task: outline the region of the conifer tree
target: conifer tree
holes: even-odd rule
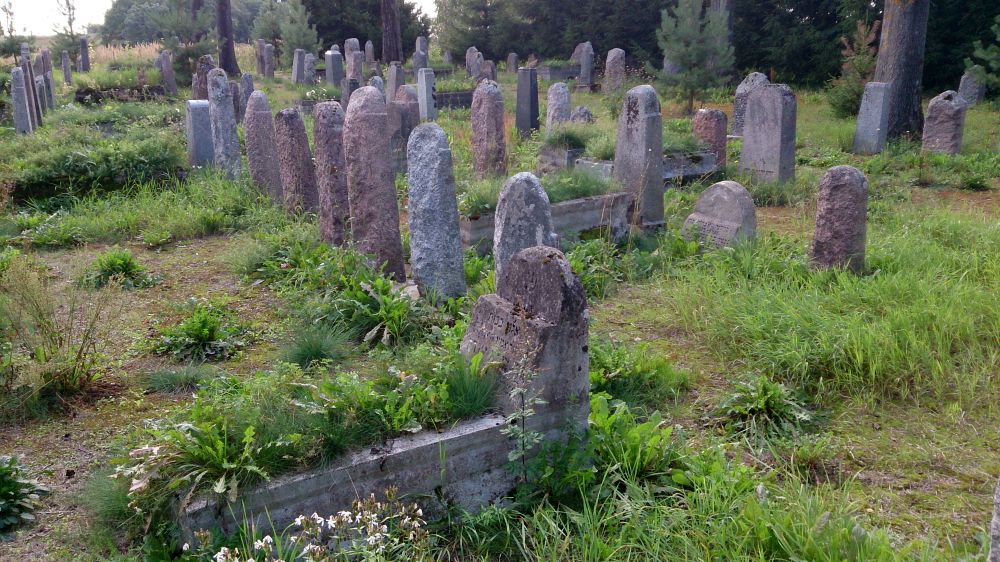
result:
[[[708,88],[724,85],[728,78],[726,74],[734,63],[733,48],[725,39],[728,35],[727,14],[714,10],[704,11],[702,0],[680,0],[672,13],[666,9],[661,12],[662,24],[656,35],[665,60],[669,62],[670,69],[664,69],[660,74],[662,82],[682,94],[687,101],[686,109],[689,114],[693,112],[695,99],[699,93]]]

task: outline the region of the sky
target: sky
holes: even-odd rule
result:
[[[63,18],[58,12],[56,0],[12,0],[13,4],[16,30],[19,34],[26,30],[28,34],[41,35],[51,35],[56,24],[61,27],[65,24]],[[104,15],[111,5],[113,0],[77,0],[77,21],[81,30],[88,24],[103,22]],[[423,12],[433,16],[436,12],[433,0],[414,0],[416,4],[422,8]]]

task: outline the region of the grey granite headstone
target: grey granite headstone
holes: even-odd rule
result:
[[[242,163],[233,96],[227,76],[224,70],[217,68],[209,71],[208,80],[209,110],[214,151],[214,162],[217,168],[229,177],[234,178],[238,177],[242,170]]]
[[[570,58],[570,61],[577,64],[581,63],[583,59],[583,54],[588,51],[592,53],[594,52],[594,50],[591,42],[587,41],[582,43],[577,44]]]
[[[317,105],[314,111],[314,120],[315,165],[318,188],[320,215],[320,230],[322,239],[329,244],[339,246],[347,243],[350,213],[347,180],[347,172],[344,149],[344,126],[345,114],[340,104],[336,102],[324,102]]]
[[[274,49],[274,44],[267,43],[269,44],[265,44],[264,53],[264,77],[269,78],[274,78],[275,74]]]
[[[864,175],[858,169],[848,166],[836,166],[827,171],[821,181],[817,201],[815,232],[810,254],[810,260],[813,266],[819,268],[844,267],[857,273],[864,271],[866,235],[866,216],[869,185]]]
[[[479,69],[477,61],[477,56],[479,53],[476,47],[472,46],[467,49],[465,57],[465,66],[466,72],[469,77],[477,77],[479,74]]]
[[[325,53],[325,66],[326,80],[328,84],[339,86],[345,77],[344,70],[344,63],[342,54],[338,51],[334,51],[330,50]]]
[[[634,201],[633,224],[641,227],[654,228],[664,225],[663,187],[662,124],[661,107],[655,90],[650,85],[642,85],[631,89],[625,94],[622,111],[619,116],[613,178],[623,189],[633,195]]]
[[[692,129],[694,137],[701,142],[709,146],[716,157],[716,164],[719,169],[724,169],[727,159],[727,146],[728,118],[723,111],[716,109],[703,109],[698,110],[692,122]]]
[[[518,73],[516,111],[516,126],[519,134],[523,137],[530,136],[532,132],[539,130],[539,110],[538,93],[537,70],[533,68],[519,68]]]
[[[292,82],[295,84],[300,84],[305,83],[305,60],[306,52],[302,49],[295,49],[292,59]]]
[[[713,185],[699,196],[692,214],[687,217],[682,228],[685,238],[691,239],[697,236],[704,244],[716,247],[731,247],[736,243],[755,239],[757,223],[754,203],[751,196],[744,186],[734,181],[723,181]]]
[[[72,84],[72,67],[68,51],[62,51],[61,58],[61,62],[64,84]]]
[[[592,47],[581,52],[580,72],[577,82],[577,89],[590,90],[593,83],[593,70],[595,54]],[[589,42],[584,45],[590,46]]]
[[[215,68],[213,57],[210,55],[204,55],[197,60],[196,71],[193,77],[192,94],[193,99],[208,99],[208,75],[211,70]]]
[[[769,85],[771,83],[764,74],[757,72],[753,72],[746,77],[739,85],[736,91],[734,101],[732,125],[732,134],[736,136],[742,136],[744,124],[746,109],[750,94],[762,87]]]
[[[768,84],[753,91],[748,99],[743,134],[743,143],[739,163],[739,171],[750,173],[757,182],[795,182],[796,104],[796,97],[790,88],[783,84]]]
[[[209,111],[209,102],[205,100],[189,100],[186,104],[186,130],[188,163],[194,167],[203,167],[214,163],[214,149]]]
[[[526,171],[513,176],[506,181],[500,193],[495,214],[495,228],[493,240],[493,255],[496,266],[496,277],[500,278],[503,270],[514,255],[524,249],[536,246],[558,247],[558,238],[555,232],[552,220],[549,199],[536,176]]]
[[[388,99],[394,99],[399,87],[405,84],[405,72],[400,62],[398,61],[391,61],[387,73],[387,82],[386,86],[387,96]]]
[[[239,114],[241,117],[241,121],[245,120],[246,110],[250,97],[255,90],[253,78],[253,74],[247,73],[243,73],[240,80],[240,109]]]
[[[508,73],[516,73],[519,65],[519,58],[517,53],[512,52],[508,54],[506,61],[506,66],[505,71]]]
[[[984,70],[980,65],[976,65],[966,70],[962,75],[958,92],[967,103],[971,106],[980,102],[984,99],[986,91],[986,86],[980,77]]]
[[[348,61],[349,65],[353,54],[353,53],[361,51],[360,41],[356,38],[350,38],[345,41],[344,50],[345,61]]]
[[[429,43],[427,37],[423,36],[417,36],[415,43],[415,51],[421,51],[425,53],[429,53]]]
[[[84,36],[79,38],[80,48],[81,64],[82,68],[82,72],[89,72],[91,68],[89,53],[89,43],[88,38]]]
[[[437,117],[435,79],[434,69],[425,68],[418,71],[417,82],[417,90],[420,121],[434,121]]]
[[[375,57],[374,49],[374,45],[371,40],[367,40],[364,47],[365,57],[366,62],[370,65],[375,63],[376,58]]]
[[[571,103],[569,90],[566,83],[558,82],[549,87],[547,98],[546,117],[546,134],[551,134],[554,128],[561,123],[568,122],[571,116],[570,111]]]
[[[881,153],[886,144],[888,128],[890,92],[891,84],[880,82],[868,82],[865,87],[856,123],[856,127],[852,145],[852,152],[859,154],[876,154]]]
[[[243,110],[244,108],[241,104],[242,95],[239,81],[231,80],[230,79],[229,84],[235,118],[237,125],[243,121]]]
[[[504,109],[502,91],[499,85],[494,81],[486,80],[479,83],[473,95],[471,115],[473,159],[476,175],[480,178],[503,174],[506,170],[506,145],[504,123]]]
[[[348,176],[348,190],[351,214],[351,234],[355,246],[361,253],[375,255],[376,267],[382,267],[386,275],[400,282],[405,281],[405,275],[399,216],[393,173],[391,169],[387,111],[384,96],[374,88],[364,86],[354,93],[347,111],[344,127],[344,143]]]
[[[378,76],[374,76],[369,79],[367,86],[374,87],[382,93],[384,98],[386,95],[386,90],[385,85],[382,78]]]
[[[303,77],[304,83],[310,85],[315,84],[316,73],[315,64],[315,56],[311,53],[307,53],[304,58],[303,65]]]
[[[11,69],[11,101],[13,108],[13,120],[16,133],[27,134],[33,132],[32,121],[29,112],[29,108],[24,73],[22,68],[16,66]]]
[[[570,121],[574,123],[585,123],[592,124],[596,122],[596,119],[592,112],[585,106],[577,106],[571,114]]]
[[[363,52],[359,51],[355,51],[347,56],[347,74],[349,79],[356,80],[359,84],[363,82]]]
[[[625,51],[619,48],[616,48],[609,51],[606,61],[605,70],[604,91],[612,92],[621,90],[624,86],[625,66]]]
[[[294,108],[287,108],[280,111],[275,117],[275,128],[284,206],[289,213],[316,212],[319,207],[318,191],[313,161],[304,122],[298,110]]]
[[[932,99],[929,104],[923,130],[922,147],[924,151],[943,154],[954,155],[960,153],[964,132],[965,118],[967,103],[957,92],[949,90],[940,94]]]
[[[452,157],[445,132],[437,124],[427,123],[416,128],[410,136],[407,152],[408,186],[408,221],[410,232],[412,275],[423,294],[433,294],[447,299],[464,295],[466,288]]]
[[[176,76],[173,65],[172,55],[170,51],[165,50],[161,52],[159,60],[160,61],[161,81],[167,94],[171,96],[176,96],[178,92],[178,88],[176,80]]]
[[[244,120],[244,132],[249,172],[252,182],[271,197],[272,202],[280,204],[282,201],[282,186],[274,120],[266,94],[262,91],[253,91],[248,100]]]

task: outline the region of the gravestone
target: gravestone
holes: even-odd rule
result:
[[[356,51],[347,56],[347,70],[348,78],[352,80],[356,80],[359,84],[363,83],[363,53],[359,51]]]
[[[631,89],[625,95],[618,123],[616,149],[612,178],[626,191],[633,195],[634,203],[632,223],[637,226],[649,228],[663,226],[664,219],[663,192],[662,121],[660,104],[655,90],[650,85],[642,85]]]
[[[353,242],[360,253],[375,255],[377,267],[384,267],[384,273],[398,282],[406,281],[393,169],[391,169],[387,111],[384,97],[374,88],[362,87],[353,95],[346,114],[343,134],[348,178],[348,191],[351,214],[351,233]]]
[[[72,68],[68,51],[62,51],[61,58],[61,62],[64,84],[72,84]]]
[[[350,38],[345,41],[344,48],[344,53],[345,59],[349,65],[353,53],[361,51],[360,43],[357,38]]]
[[[419,52],[429,53],[429,44],[428,39],[424,36],[417,36],[415,43],[415,51],[421,51]]]
[[[410,132],[417,126],[418,122],[412,122],[406,101],[401,101],[394,99],[387,103],[387,124],[390,143],[390,165],[394,174],[405,172],[407,164],[406,157],[407,143]],[[402,86],[396,95],[402,94],[404,90]]]
[[[300,84],[305,83],[305,60],[306,52],[302,49],[295,49],[292,58],[292,82],[295,84]]]
[[[27,134],[33,132],[32,121],[29,112],[29,108],[24,75],[22,68],[15,66],[11,70],[11,103],[13,107],[13,119],[15,131],[20,134]]]
[[[519,68],[518,73],[516,111],[516,127],[519,134],[523,137],[531,136],[532,131],[539,130],[539,112],[537,70],[533,68]]]
[[[499,362],[505,374],[500,380],[496,395],[502,412],[519,412],[524,406],[516,394],[512,396],[512,389],[520,388],[543,401],[531,408],[535,413],[525,422],[528,427],[541,429],[548,438],[561,437],[545,429],[560,426],[573,433],[586,431],[590,405],[589,394],[588,318],[586,293],[564,255],[555,248],[538,246],[525,249],[515,255],[496,281],[497,293],[483,296],[478,300],[471,316],[460,350],[467,358],[480,352],[491,361]]]
[[[255,55],[256,73],[260,76],[266,76],[265,65],[265,51],[266,43],[264,39],[256,39],[254,44],[255,46]]]
[[[619,91],[624,87],[625,65],[625,52],[619,48],[610,50],[607,56],[605,68],[605,72],[604,91],[609,92]]]
[[[315,56],[311,53],[307,53],[304,58],[303,67],[303,79],[305,84],[311,85],[315,84],[316,71],[315,66]]]
[[[412,59],[412,69],[415,75],[421,69],[429,67],[428,53],[425,51],[418,51],[420,50],[414,52]]]
[[[583,54],[588,51],[592,53],[594,52],[591,42],[587,41],[582,43],[577,44],[570,58],[570,61],[577,64],[581,63],[583,59]]]
[[[583,123],[592,124],[596,122],[596,119],[592,112],[585,106],[579,106],[574,109],[569,120],[574,123]]]
[[[249,73],[243,73],[240,82],[240,110],[241,122],[245,119],[246,111],[250,97],[255,90],[253,79],[253,75]]]
[[[214,61],[211,55],[203,55],[198,60],[195,73],[193,78],[192,95],[193,99],[208,99],[208,75],[211,70],[215,68]]]
[[[177,96],[178,90],[175,72],[173,66],[172,56],[171,51],[163,50],[160,55],[161,80],[166,93],[171,96]]]
[[[407,149],[408,191],[408,220],[410,235],[412,275],[423,295],[432,294],[446,299],[465,295],[466,287],[452,156],[445,133],[437,124],[427,123],[416,128],[410,136]]]
[[[986,86],[980,77],[985,70],[979,65],[975,65],[965,71],[962,75],[958,92],[970,107],[980,102],[984,99],[986,91]]]
[[[482,178],[503,174],[506,170],[506,152],[503,97],[501,87],[494,81],[487,80],[479,83],[474,92],[471,111],[472,140],[474,167],[477,177]]]
[[[571,106],[569,89],[565,83],[559,82],[550,86],[547,96],[546,119],[546,134],[551,134],[554,128],[561,123],[568,122],[571,116],[570,111]]]
[[[253,184],[268,194],[273,202],[280,204],[282,200],[282,185],[274,120],[266,94],[262,91],[255,91],[249,96],[244,119],[244,132],[249,172]]]
[[[593,72],[594,58],[595,54],[589,42],[585,44],[590,48],[584,50],[581,54],[580,71],[577,83],[577,89],[590,91],[593,84]]]
[[[512,52],[508,54],[506,61],[506,66],[505,71],[508,73],[513,73],[517,72],[519,59],[517,53]]]
[[[755,207],[751,196],[744,186],[734,181],[722,181],[713,185],[699,196],[692,214],[688,216],[683,225],[682,232],[686,239],[691,239],[697,236],[704,244],[716,247],[733,247],[737,242],[755,240],[757,227]]]
[[[242,170],[242,163],[233,98],[233,94],[230,88],[230,83],[224,70],[217,68],[210,71],[208,75],[208,95],[209,109],[215,166],[229,178],[235,178],[239,176]]]
[[[76,58],[76,70],[79,74],[83,72],[83,64],[82,57],[79,53]]]
[[[467,49],[465,57],[465,66],[468,77],[476,78],[479,74],[479,69],[477,63],[477,58],[478,50],[473,46]]]
[[[436,120],[437,116],[435,80],[435,75],[433,69],[425,68],[419,71],[417,79],[417,87],[419,115],[421,121],[432,121]]]
[[[474,73],[473,76],[476,77],[481,76],[482,72],[482,68],[485,63],[484,56],[482,52],[476,51],[473,62],[473,69]]]
[[[47,74],[53,70],[51,59],[51,53],[48,48],[44,48],[41,50],[42,64],[42,68],[43,74]]]
[[[757,182],[794,182],[795,176],[796,110],[796,98],[789,86],[782,84],[768,84],[753,91],[748,100],[743,131],[743,143],[739,163],[739,171],[749,173]]]
[[[205,100],[189,100],[186,104],[186,131],[188,162],[193,167],[203,167],[214,163],[214,150],[211,121],[209,111],[209,102]]]
[[[349,78],[345,78],[342,83],[341,88],[341,105],[346,109],[354,92],[360,87],[359,81]]]
[[[25,77],[26,91],[28,95],[28,103],[33,124],[33,128],[36,130],[42,126],[42,116],[39,96],[37,91],[34,73],[28,57],[22,56],[21,67]]]
[[[374,45],[371,40],[367,40],[364,47],[365,59],[368,64],[372,66],[375,62]]]
[[[393,100],[404,104],[404,108],[407,113],[407,120],[410,125],[406,132],[406,138],[408,138],[409,134],[420,122],[419,97],[416,88],[411,85],[403,85],[396,93],[395,100]]]
[[[275,74],[274,51],[274,45],[269,43],[265,45],[264,56],[264,76],[267,78],[274,78]]]
[[[749,98],[752,93],[761,88],[770,84],[770,82],[764,74],[757,72],[753,72],[746,77],[739,85],[736,91],[734,101],[732,127],[732,134],[735,136],[742,136],[743,132],[746,109]]]
[[[816,221],[813,241],[810,253],[810,260],[813,267],[822,268],[844,267],[856,273],[863,272],[865,260],[866,216],[869,186],[866,178],[858,169],[848,166],[837,166],[828,170],[821,181],[817,198]]]
[[[504,269],[513,256],[524,249],[536,246],[558,247],[558,239],[553,226],[549,199],[538,178],[531,173],[523,172],[513,176],[506,181],[500,193],[495,214],[495,228],[493,240],[493,254],[496,266],[496,278],[499,279]]]
[[[342,54],[337,50],[330,50],[325,53],[325,67],[326,82],[339,87],[345,77],[344,70],[344,63]]]
[[[54,79],[51,71],[46,71],[43,77],[45,83],[47,98],[47,104],[50,109],[55,109],[56,103],[54,89]]]
[[[694,137],[701,142],[709,146],[710,150],[715,154],[717,167],[722,170],[725,166],[727,159],[727,144],[728,118],[723,111],[716,109],[700,109],[693,118],[692,128]]]
[[[405,83],[405,72],[400,61],[391,61],[387,73],[387,98],[391,100],[394,99],[399,87]]]
[[[452,65],[453,63],[453,56],[451,52],[447,50],[445,50],[442,55],[442,61],[447,65]]]
[[[298,110],[294,108],[287,108],[280,111],[275,117],[275,128],[280,172],[282,183],[282,194],[284,207],[289,213],[316,212],[319,206],[318,193],[315,172],[307,135],[303,120]]]
[[[377,89],[385,98],[386,94],[386,91],[384,83],[381,77],[377,76],[373,76],[368,80],[368,85]]]
[[[39,98],[39,104],[43,114],[47,114],[50,109],[48,102],[49,98],[44,78],[41,74],[35,76],[35,88]]]
[[[881,153],[886,144],[888,129],[890,84],[882,82],[868,82],[865,87],[856,123],[856,127],[852,145],[852,152],[858,154],[876,154]]]
[[[234,112],[237,125],[242,122],[243,116],[242,112],[243,108],[241,104],[242,95],[240,87],[240,83],[234,80],[230,80],[229,84]]]
[[[344,123],[345,115],[341,105],[336,102],[324,102],[317,105],[314,111],[314,121],[315,164],[319,199],[320,231],[322,239],[329,244],[340,246],[347,242],[347,229],[349,224],[350,212],[348,197],[347,174],[344,150]]]
[[[89,72],[91,68],[89,52],[89,43],[88,38],[84,36],[79,39],[80,46],[80,50],[81,64],[82,72]]]
[[[957,92],[949,90],[940,94],[932,99],[929,104],[923,130],[922,147],[923,151],[942,154],[955,155],[960,152],[963,138],[967,103]]]
[[[479,74],[477,78],[477,82],[483,80],[491,80],[496,81],[497,77],[496,64],[491,60],[485,60],[481,65]]]

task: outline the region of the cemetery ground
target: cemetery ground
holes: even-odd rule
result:
[[[797,180],[787,185],[755,185],[735,172],[740,143],[731,141],[726,171],[666,192],[666,232],[617,247],[598,237],[564,247],[589,296],[592,388],[630,406],[591,420],[598,446],[594,471],[553,455],[549,473],[518,504],[430,527],[431,537],[407,554],[413,558],[581,560],[632,559],[984,560],[995,476],[1000,470],[998,411],[1000,295],[1000,109],[994,101],[970,108],[961,156],[921,156],[918,142],[896,141],[881,156],[863,157],[848,153],[855,123],[833,118],[821,92],[798,92]],[[150,527],[127,507],[127,481],[107,478],[136,447],[168,438],[169,423],[216,421],[237,432],[220,446],[219,455],[274,475],[330,461],[298,403],[314,397],[296,383],[320,384],[334,374],[357,373],[359,381],[415,378],[429,390],[454,363],[453,351],[476,296],[493,291],[492,262],[466,253],[469,299],[436,307],[384,287],[377,298],[398,305],[398,316],[374,318],[368,334],[320,337],[303,327],[330,311],[308,297],[337,285],[343,299],[362,268],[348,254],[321,246],[314,217],[288,217],[243,181],[231,182],[200,170],[178,177],[183,164],[183,102],[72,104],[69,88],[59,91],[60,106],[33,137],[3,133],[0,170],[6,185],[104,187],[79,199],[51,193],[7,207],[0,219],[5,294],[22,288],[64,317],[74,299],[105,308],[94,328],[97,378],[84,391],[46,404],[23,399],[20,410],[4,412],[0,454],[16,454],[51,491],[36,512],[37,521],[0,546],[0,560],[161,560],[175,545],[160,544],[165,525]],[[806,254],[812,236],[816,189],[824,170],[839,163],[859,167],[871,183],[866,274],[809,271]],[[704,252],[677,234],[701,190],[726,177],[747,185],[758,208],[760,237],[755,244]],[[463,214],[493,210],[502,180],[474,180],[468,110],[443,110],[437,121],[449,135]],[[617,98],[573,91],[573,106],[586,105],[599,119],[590,132],[577,131],[594,157],[613,151]],[[510,155],[508,173],[534,170],[542,136],[519,140],[513,130],[514,76],[502,73]],[[142,268],[127,291],[115,283],[91,289],[96,258],[127,248]],[[173,328],[194,318],[217,332],[198,352],[217,360],[202,369]],[[562,174],[545,181],[553,200],[611,188],[577,174]],[[682,115],[683,102],[666,101],[664,142],[690,147],[690,120]],[[293,105],[313,90],[264,79],[273,112]],[[731,111],[731,92],[720,92],[708,106]],[[443,428],[457,419],[452,409],[429,416]],[[213,454],[190,452],[193,463],[216,467]],[[405,229],[405,177],[397,180]],[[363,436],[345,435],[343,444],[370,445]],[[126,186],[125,176],[148,181]]]

